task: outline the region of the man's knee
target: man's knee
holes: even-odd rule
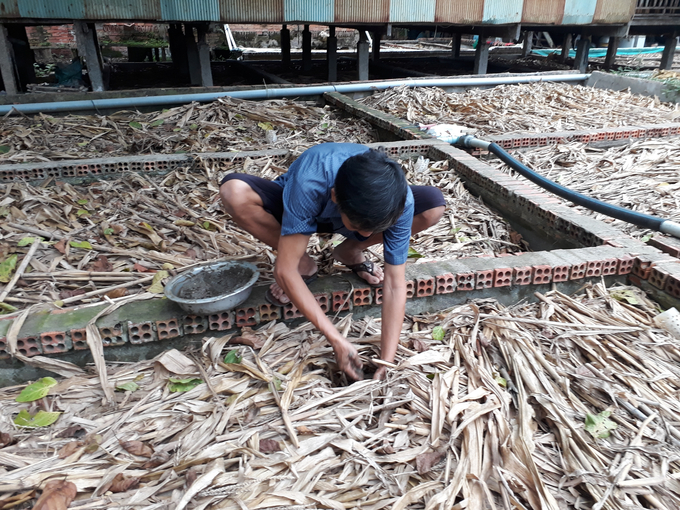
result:
[[[445,210],[445,206],[438,206],[422,212],[421,214],[425,223],[427,225],[426,229],[434,225],[439,222],[443,215]]]
[[[246,182],[238,179],[230,179],[220,186],[220,197],[224,208],[226,212],[233,216],[237,215],[239,211],[244,210],[247,206],[256,204],[259,197]]]

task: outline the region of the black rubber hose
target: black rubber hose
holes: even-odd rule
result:
[[[657,217],[637,212],[591,198],[560,185],[542,176],[515,159],[496,143],[489,143],[488,150],[497,156],[504,162],[524,177],[550,192],[574,203],[603,214],[645,228],[661,231],[661,224],[667,220]]]

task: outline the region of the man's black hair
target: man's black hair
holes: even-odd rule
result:
[[[371,149],[364,153],[350,157],[343,163],[338,172],[335,181],[335,194],[339,210],[345,214],[354,227],[359,230],[375,232],[381,232],[395,224],[403,212],[408,188],[407,182],[402,168],[397,162],[389,158],[383,153]]]

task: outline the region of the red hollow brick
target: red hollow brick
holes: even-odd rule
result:
[[[513,268],[514,276],[514,285],[528,285],[532,283],[533,268],[529,266],[522,267]]]
[[[602,265],[603,261],[600,260],[596,261],[591,261],[587,262],[586,273],[586,277],[596,277],[601,276],[602,272]]]
[[[332,294],[332,308],[333,312],[343,311],[350,310],[350,297],[348,291],[333,291]]]
[[[122,325],[119,323],[111,327],[106,326],[99,328],[100,334],[102,338],[102,342],[105,347],[117,346],[125,344],[128,340]]]
[[[383,294],[383,288],[381,287],[377,287],[379,288],[375,288],[374,298],[374,302],[377,306],[378,305],[382,304]]]
[[[5,337],[1,337],[3,338],[0,338],[0,360],[7,359],[11,358],[8,349],[7,341]]]
[[[282,308],[283,316],[284,320],[288,320],[296,318],[303,317],[303,315],[295,305],[294,303],[290,302]]]
[[[329,299],[329,295],[325,293],[322,293],[318,294],[314,294],[314,296],[318,304],[322,311],[326,314],[330,312],[331,311],[330,306]]]
[[[38,355],[43,353],[42,344],[39,337],[35,336],[30,337],[25,337],[17,340],[17,351],[27,357]]]
[[[44,332],[40,336],[44,354],[54,354],[67,352],[69,349],[66,343],[66,331],[56,331],[54,332]]]
[[[636,276],[644,280],[648,279],[649,275],[651,271],[652,263],[649,259],[642,258],[640,257],[636,257],[633,264],[632,273]]]
[[[665,283],[664,291],[674,297],[680,299],[680,280],[674,275],[670,275],[666,280],[666,285]]]
[[[533,267],[533,280],[532,280],[534,284],[549,284],[552,280],[552,267],[549,265],[537,265]]]
[[[456,280],[454,275],[450,273],[445,273],[447,274],[440,275],[436,277],[436,294],[445,294],[454,292],[456,288]]]
[[[481,271],[475,271],[475,289],[480,290],[492,288],[494,283],[494,270],[483,270]]]
[[[631,273],[634,263],[634,258],[627,256],[623,256],[625,257],[618,258],[618,275],[622,275]]]
[[[494,270],[494,279],[493,286],[498,287],[511,286],[512,284],[513,270],[510,268],[500,268]]]
[[[223,331],[231,329],[233,326],[233,320],[231,312],[222,312],[218,313],[209,315],[208,319],[209,325],[209,329],[215,331]]]
[[[470,291],[475,289],[475,273],[460,273],[456,275],[457,285],[457,291]]]
[[[552,268],[552,272],[553,276],[552,281],[555,282],[564,282],[569,280],[569,275],[571,267],[570,265],[557,265]]]
[[[434,295],[435,289],[435,277],[430,278],[416,279],[416,297],[425,297]]]
[[[587,264],[586,262],[576,264],[572,265],[570,277],[570,280],[576,280],[584,278],[586,274]]]
[[[86,350],[89,348],[87,343],[86,336],[86,327],[81,329],[74,329],[70,330],[70,332],[73,348],[75,350]]]
[[[372,302],[372,290],[369,286],[364,288],[354,289],[352,296],[353,306],[369,306]]]
[[[208,322],[206,318],[207,317],[194,315],[189,315],[184,317],[183,322],[183,326],[184,334],[202,334],[206,332],[208,328]],[[159,338],[161,338],[159,330],[158,334]]]
[[[261,322],[268,321],[276,320],[281,318],[281,307],[279,307],[270,303],[265,303],[260,305],[259,309]]]
[[[652,267],[651,271],[650,271],[648,280],[650,284],[659,289],[663,290],[670,275],[667,272],[663,271],[657,267]]]
[[[153,322],[132,323],[128,322],[129,341],[133,344],[141,344],[156,341],[158,338],[153,328]]]
[[[413,281],[407,281],[406,284],[406,295],[407,299],[410,299],[414,297],[415,293],[415,285]]]
[[[615,257],[611,259],[606,259],[602,261],[602,267],[601,274],[604,276],[613,275],[617,274],[618,266],[618,261]]]
[[[180,336],[179,322],[176,318],[172,318],[167,320],[161,321],[156,321],[156,325],[158,337],[161,340],[173,338]]]
[[[253,326],[257,324],[256,319],[256,309],[253,307],[247,307],[245,308],[240,308],[236,309],[235,314],[235,322],[237,327]]]

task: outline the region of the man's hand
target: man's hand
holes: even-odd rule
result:
[[[385,379],[387,375],[387,367],[383,366],[380,366],[376,371],[373,377],[374,380],[381,380],[379,381],[385,380]]]
[[[362,369],[363,365],[361,361],[357,350],[349,341],[342,337],[332,342],[337,362],[341,370],[350,378],[356,381],[363,380],[364,376]]]

